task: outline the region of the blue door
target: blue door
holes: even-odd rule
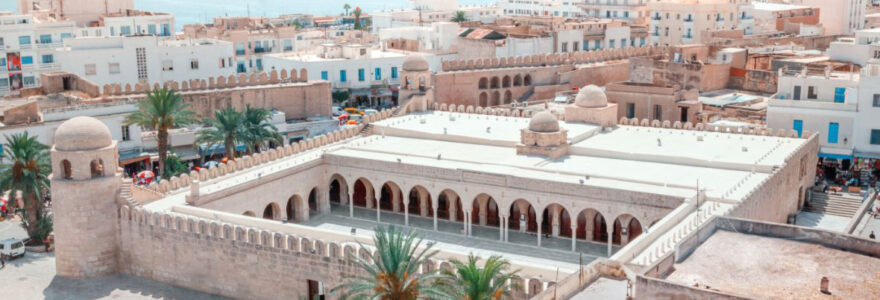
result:
[[[829,122],[828,133],[828,138],[827,140],[829,144],[834,144],[838,143],[838,139],[839,123],[831,122],[830,124]]]
[[[798,133],[798,137],[801,137],[803,129],[803,121],[801,120],[794,120],[793,123],[793,129]]]
[[[845,101],[845,96],[846,88],[840,87],[836,87],[835,90],[834,102],[837,103],[844,103]]]

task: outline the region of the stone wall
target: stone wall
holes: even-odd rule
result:
[[[728,83],[728,88],[742,90],[771,94],[775,94],[777,90],[777,86],[778,80],[777,73],[771,71],[759,70],[751,70],[735,68],[731,68],[730,75],[730,79]]]
[[[463,60],[456,60],[444,61],[442,67],[443,72],[485,69],[529,67],[564,65],[592,63],[624,59],[632,57],[662,55],[668,53],[671,48],[663,46],[649,46],[647,47],[635,47],[572,52],[564,53],[542,54],[527,56],[496,58],[490,58]]]
[[[720,292],[704,289],[694,288],[658,279],[641,276],[637,276],[635,284],[635,299],[639,300],[646,299],[666,299],[689,300],[715,299],[720,300],[745,300],[750,299]]]
[[[730,64],[705,64],[696,62],[690,63],[679,63],[661,60],[651,57],[630,58],[630,81],[643,84],[651,84],[659,86],[679,86],[683,89],[688,90],[711,91],[721,89],[727,86],[730,75]]]

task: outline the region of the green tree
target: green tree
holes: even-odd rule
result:
[[[10,200],[7,204],[11,210],[17,209],[16,193],[20,191],[23,203],[23,225],[31,238],[39,237],[39,219],[44,216],[42,212],[43,194],[49,187],[48,175],[51,171],[48,154],[47,147],[37,141],[37,137],[29,135],[28,131],[24,132],[5,136],[6,142],[3,151],[3,158],[4,164],[0,165],[0,190],[9,192]],[[34,239],[34,243],[42,243],[43,239]],[[51,221],[48,229],[51,231]]]
[[[186,172],[188,168],[186,163],[182,160],[180,158],[177,154],[172,151],[169,154],[166,159],[165,170],[164,174],[166,179],[180,174]]]
[[[349,99],[349,91],[339,90],[337,91],[333,91],[332,94],[332,98],[334,103],[340,103],[345,101]]]
[[[242,141],[244,120],[244,115],[233,108],[229,107],[224,109],[215,111],[214,117],[206,120],[206,124],[212,127],[199,131],[195,144],[199,145],[203,144],[211,146],[218,145],[225,145],[226,157],[232,161],[235,157],[236,144]]]
[[[152,129],[157,131],[157,137],[159,164],[159,176],[164,176],[165,166],[169,145],[169,141],[168,130],[194,123],[197,119],[194,112],[189,109],[189,104],[183,102],[182,97],[169,88],[163,88],[147,92],[145,99],[138,102],[138,111],[127,116],[124,122],[125,126],[134,124],[145,128]]]
[[[361,11],[360,7],[356,7],[354,11],[353,10],[353,14],[355,18],[354,28],[355,30],[359,30],[363,28],[361,21],[362,9]]]
[[[351,6],[347,3],[345,3],[343,7],[343,8],[345,11],[345,16],[348,16],[349,15],[349,11],[351,8]]]
[[[450,270],[443,269],[442,274],[447,277],[445,284],[451,294],[455,295],[454,299],[475,300],[498,300],[504,295],[509,295],[509,290],[505,287],[505,283],[510,279],[514,278],[516,271],[509,272],[510,263],[499,256],[491,256],[481,268],[478,264],[480,259],[473,254],[470,254],[466,263],[455,260],[452,260],[453,268]]]
[[[453,22],[463,23],[468,21],[468,19],[465,12],[460,10],[458,12],[457,10],[451,20]]]
[[[431,249],[433,245],[429,244],[421,249],[422,240],[418,238],[416,233],[411,231],[406,233],[392,226],[376,228],[373,240],[376,250],[376,254],[368,254],[368,260],[352,254],[351,258],[356,260],[358,265],[369,275],[365,276],[356,276],[349,278],[342,284],[332,289],[331,293],[341,293],[340,299],[370,299],[389,300],[442,299],[451,298],[450,294],[437,283],[444,278],[436,271],[417,273],[418,268],[438,252]]]
[[[247,104],[244,113],[244,130],[242,135],[242,139],[246,146],[249,153],[259,152],[268,147],[269,142],[273,142],[279,145],[283,143],[283,139],[275,126],[270,123],[272,116],[271,111],[263,108],[254,108]]]

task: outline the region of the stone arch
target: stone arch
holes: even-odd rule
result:
[[[424,217],[433,216],[433,207],[430,193],[427,188],[420,185],[417,185],[410,189],[407,199],[407,212],[411,215],[418,215]]]
[[[531,204],[531,203],[524,199],[517,199],[509,206],[508,227],[511,230],[517,230],[521,232],[537,232],[538,225],[537,222],[537,217],[535,209]]]
[[[532,84],[532,78],[530,74],[526,74],[523,79],[523,85],[526,86],[531,86]]]
[[[487,89],[488,87],[488,79],[485,77],[483,77],[479,79],[478,84],[478,88],[481,89]]]
[[[483,226],[489,226],[498,227],[500,223],[500,219],[499,214],[500,210],[498,204],[493,197],[485,193],[481,193],[474,198],[471,206],[472,210],[471,218],[473,223]]]
[[[577,238],[585,240],[601,242],[607,242],[607,226],[603,215],[597,209],[588,208],[583,210],[578,214],[577,221]]]
[[[641,222],[635,217],[629,214],[622,214],[616,218],[615,223],[615,230],[614,234],[616,239],[618,240],[618,244],[625,245],[636,238],[643,233],[643,226]],[[627,229],[624,233],[622,229]]]
[[[287,220],[290,221],[300,222],[308,220],[309,215],[307,205],[302,197],[296,194],[290,196],[287,202],[286,207],[286,212]]]
[[[502,79],[502,82],[501,87],[504,88],[509,88],[511,85],[511,78],[509,75],[505,75]]]
[[[264,208],[262,217],[265,219],[274,220],[278,220],[282,219],[282,215],[278,204],[274,202],[273,202],[271,203],[270,203]]]
[[[542,213],[542,233],[548,233],[554,236],[559,236],[572,237],[571,226],[572,221],[568,211],[565,207],[556,203],[554,203],[547,206]]]
[[[513,77],[513,86],[522,86],[522,84],[523,80],[521,75],[519,74],[518,74]]]
[[[95,159],[90,162],[90,170],[91,178],[95,178],[104,176],[104,163],[102,159]]]
[[[63,159],[61,163],[61,168],[63,176],[63,179],[72,179],[72,167],[70,162],[66,159]]]
[[[395,183],[391,181],[383,183],[381,190],[380,189],[379,206],[380,210],[383,210],[397,212],[402,212],[402,203],[403,195],[400,186]]]
[[[506,90],[504,94],[503,103],[504,104],[508,104],[512,103],[512,94],[510,90]]]
[[[500,81],[499,77],[495,76],[493,76],[490,81],[490,88],[492,89],[496,89],[500,87]]]
[[[500,104],[501,103],[501,99],[500,92],[496,90],[492,92],[491,99],[489,106],[496,106]]]
[[[352,201],[355,206],[374,208],[375,200],[375,194],[374,189],[372,183],[368,179],[361,177],[356,180],[354,184],[352,196]]]
[[[330,179],[328,191],[329,202],[343,205],[348,203],[348,185],[344,177],[339,174],[333,174]]]
[[[480,107],[485,107],[489,105],[488,98],[488,94],[485,92],[481,92],[479,96],[479,100],[478,105]]]
[[[439,219],[444,219],[452,221],[460,221],[464,220],[464,210],[462,206],[460,196],[454,191],[450,189],[446,189],[437,194],[437,214]]]
[[[310,215],[313,214],[317,214],[319,211],[320,200],[319,197],[319,191],[318,187],[315,187],[311,189],[311,190],[308,197],[308,211]]]
[[[305,68],[301,68],[299,73],[298,80],[304,82],[308,81],[308,72]]]

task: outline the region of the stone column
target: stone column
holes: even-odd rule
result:
[[[348,194],[348,198],[349,210],[350,218],[354,218],[353,214],[354,208],[353,200],[353,196],[351,192],[346,193]]]
[[[408,202],[410,201],[404,201],[403,204],[403,208],[405,219],[405,225],[408,226],[409,226],[409,221],[408,206]]]
[[[438,221],[437,212],[438,208],[436,205],[432,205],[433,211],[433,227],[436,232],[438,229]]]
[[[560,233],[560,219],[561,211],[560,213],[561,208],[558,206],[554,206],[552,210],[551,211],[551,235],[554,237],[558,237]]]
[[[400,212],[400,204],[401,200],[397,192],[392,189],[391,190],[392,211],[398,213]]]
[[[458,207],[457,206],[457,199],[459,198],[452,199],[448,193],[446,195],[448,206],[449,219],[454,222],[458,221],[457,216]]]
[[[573,222],[573,225],[571,225],[571,241],[572,251],[575,252],[577,251],[576,248],[577,227],[577,222]]]
[[[469,235],[468,230],[468,221],[467,223],[468,217],[468,211],[464,210],[463,213],[464,220],[462,220],[463,228],[463,232],[465,235]]]
[[[506,217],[504,220],[504,234],[503,241],[508,242],[509,240],[509,215],[507,219]]]
[[[519,232],[526,233],[530,222],[528,213],[527,208],[521,207],[523,206],[518,205],[520,214],[520,216],[525,216],[525,218],[520,218],[520,220],[524,219],[525,221],[525,226],[520,226],[519,228]]]
[[[381,217],[380,208],[381,206],[377,198],[377,202],[375,206],[376,214],[376,219],[377,223],[380,223],[381,221]]]
[[[479,211],[479,224],[483,226],[486,226],[487,222],[488,210],[488,199],[485,199],[485,201],[479,201],[478,199]]]
[[[424,217],[428,217],[428,209],[429,205],[431,205],[429,197],[424,193],[420,190],[417,192],[419,196],[420,210],[420,216]]]
[[[499,240],[502,241],[504,240],[505,227],[505,223],[507,218],[503,215],[500,216],[499,231]]]
[[[371,209],[372,209],[374,204],[373,202],[375,199],[374,191],[371,191],[371,188],[367,187],[365,187],[365,194],[366,208]],[[375,204],[378,205],[378,203]]]
[[[613,228],[614,228],[613,224],[610,226],[606,226],[608,239],[607,240],[607,254],[609,258],[612,254],[613,236]]]
[[[541,225],[543,220],[541,215],[539,215],[536,217],[537,225],[538,223],[537,230],[537,246],[541,247],[542,235],[542,227]]]

